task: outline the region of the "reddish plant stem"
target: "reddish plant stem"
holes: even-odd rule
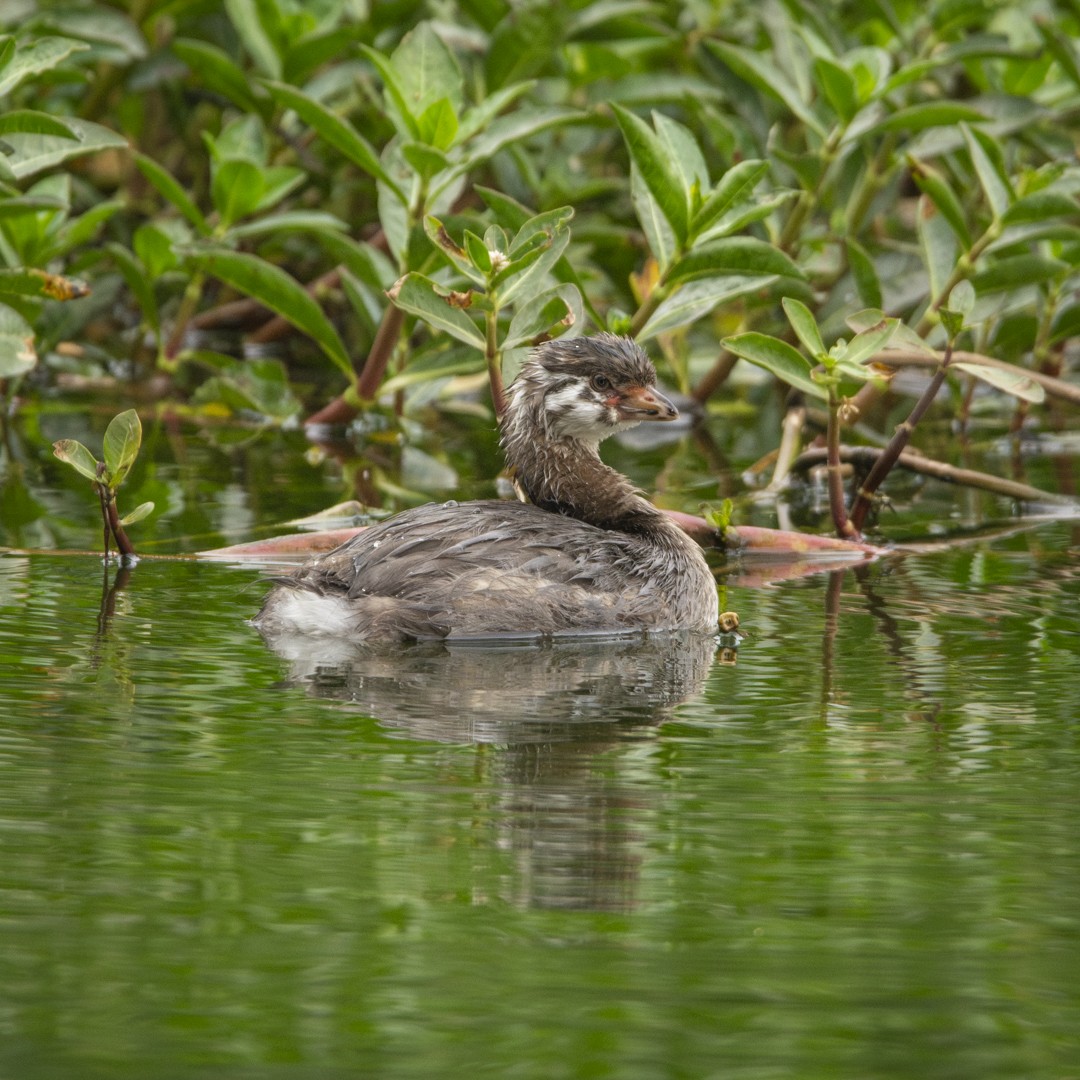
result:
[[[712,367],[692,390],[692,398],[701,403],[705,403],[728,378],[737,361],[737,356],[724,350],[714,363]]]
[[[100,482],[95,482],[94,486],[100,500],[103,522],[103,543],[105,560],[109,558],[110,542],[110,535],[115,541],[118,552],[123,556],[135,556],[135,551],[120,521],[114,498],[105,484]]]
[[[404,323],[405,312],[391,302],[385,311],[371,348],[359,374],[356,390],[358,396],[363,400],[373,400],[384,378],[387,367],[395,349]]]
[[[193,328],[206,330],[222,328],[231,328],[248,324],[262,325],[266,321],[268,309],[258,302],[250,298],[245,298],[223,303],[199,313],[189,322]]]
[[[846,509],[840,455],[840,435],[839,402],[834,388],[830,387],[829,396],[829,420],[827,434],[827,474],[830,511],[838,537],[855,539],[859,539],[859,531],[849,519]]]
[[[266,344],[283,338],[294,331],[293,325],[282,316],[278,315],[271,318],[256,330],[249,334],[247,339],[250,344]],[[334,288],[340,283],[342,268],[339,266],[316,278],[307,285],[307,292],[314,297],[321,291]]]
[[[951,340],[947,346],[940,365],[930,382],[904,422],[898,425],[890,442],[876,462],[855,496],[850,516],[851,525],[859,533],[872,504],[872,498],[900,457],[908,442],[915,427],[935,399],[943,384],[952,356],[952,345]]]
[[[385,375],[386,369],[397,343],[405,318],[404,312],[391,302],[385,310],[378,331],[359,374],[355,389],[355,397],[362,401],[374,400]],[[308,418],[307,424],[346,424],[359,414],[360,407],[346,396],[340,396]]]

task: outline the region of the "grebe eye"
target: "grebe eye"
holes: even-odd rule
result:
[[[610,390],[612,386],[611,380],[607,377],[603,375],[596,375],[591,379],[593,388],[598,391],[603,391]]]

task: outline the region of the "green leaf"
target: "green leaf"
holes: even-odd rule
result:
[[[529,343],[543,333],[556,338],[576,326],[580,328],[583,320],[583,311],[580,293],[575,285],[563,284],[528,299],[517,307],[506,337],[500,347],[505,350]]]
[[[132,250],[144,268],[143,273],[153,281],[178,267],[180,261],[173,246],[191,243],[192,237],[185,221],[175,218],[146,222],[137,228],[132,239]]]
[[[483,370],[484,364],[482,357],[473,351],[465,352],[459,348],[446,352],[440,352],[410,361],[407,367],[387,380],[379,390],[384,394],[391,394],[414,385],[464,374],[474,374]]]
[[[1067,77],[1073,82],[1076,87],[1080,88],[1080,63],[1074,43],[1074,38],[1048,19],[1036,19],[1035,24],[1049,51],[1060,66]]]
[[[843,66],[824,56],[819,56],[814,60],[813,67],[815,75],[829,102],[842,124],[847,125],[859,110],[859,100],[856,82],[852,74]]]
[[[961,361],[952,361],[949,365],[949,370],[957,369],[969,374],[994,387],[1022,400],[1037,404],[1045,401],[1045,388],[1033,380],[1020,369],[1011,370],[981,365],[975,362]]]
[[[1007,289],[1016,289],[1053,280],[1072,268],[1067,262],[1042,256],[1024,254],[1000,259],[973,277],[972,283],[980,296]]]
[[[790,323],[801,343],[816,363],[827,352],[815,317],[807,307],[799,301],[786,296],[782,301],[783,308]]]
[[[1031,97],[1043,84],[1054,62],[1051,54],[1047,53],[1036,57],[1022,56],[1005,62],[1003,85],[1006,93],[1021,97]]]
[[[1057,344],[1075,337],[1080,337],[1080,302],[1065,307],[1059,310],[1053,320],[1051,327],[1050,344]]]
[[[988,119],[984,114],[969,106],[951,101],[930,101],[916,104],[889,112],[882,120],[874,124],[868,131],[873,133],[900,131],[916,132],[935,127],[951,127],[963,122],[984,122]]]
[[[470,144],[467,151],[467,160],[462,167],[472,168],[493,156],[504,148],[551,129],[585,122],[589,119],[588,114],[579,110],[558,106],[535,107],[525,105],[509,114],[496,118]]]
[[[502,88],[491,93],[475,106],[465,109],[460,121],[459,137],[463,140],[469,139],[481,132],[485,131],[493,124],[500,113],[515,101],[534,89],[536,84],[534,80],[525,80]]]
[[[53,251],[58,255],[81,248],[92,242],[102,225],[117,213],[126,208],[126,203],[118,198],[98,203],[76,218],[69,220],[62,225],[55,235]]]
[[[983,140],[990,140],[988,135],[974,132],[966,123],[960,126],[971,157],[973,166],[995,220],[1001,219],[1013,201],[1014,196],[1006,180],[1001,174],[989,154]]]
[[[53,452],[55,457],[68,464],[86,478],[96,482],[100,479],[97,474],[98,462],[87,448],[75,439],[62,439],[53,443]]]
[[[227,121],[216,136],[204,129],[202,136],[210,152],[213,165],[218,165],[232,159],[246,160],[260,167],[266,168],[268,157],[268,145],[266,129],[258,115],[248,114]]]
[[[128,143],[125,139],[101,125],[85,120],[69,118],[65,122],[75,137],[30,133],[14,133],[7,136],[6,141],[11,151],[7,157],[7,163],[15,177],[20,180],[74,158],[106,149],[128,149]]]
[[[176,38],[171,43],[171,49],[200,80],[207,89],[219,94],[249,113],[263,113],[268,103],[265,94],[257,93],[258,85],[218,46],[194,39]]]
[[[837,351],[837,359],[852,367],[872,358],[887,346],[892,339],[900,320],[894,318],[885,319],[876,326],[867,329],[859,333],[841,349]]]
[[[484,334],[460,306],[455,306],[459,301],[441,291],[432,280],[417,273],[410,273],[398,281],[389,293],[390,299],[401,309],[418,316],[435,329],[445,331],[455,338],[482,351],[486,351],[486,340]]]
[[[263,213],[273,207],[303,184],[309,176],[303,169],[290,166],[269,166],[263,170],[264,192],[254,208],[254,213]]]
[[[701,191],[709,186],[708,168],[702,152],[692,133],[688,128],[658,111],[654,111],[652,116],[657,138],[666,151],[667,157],[680,181],[680,185],[687,194],[689,206],[693,206]]]
[[[395,66],[388,57],[366,45],[361,44],[360,48],[363,53],[375,67],[383,81],[388,116],[400,135],[412,139],[419,139],[419,128],[416,115],[400,80]]]
[[[399,148],[401,155],[405,160],[423,180],[429,181],[441,173],[448,171],[449,162],[447,156],[440,150],[421,142],[402,142]]]
[[[137,166],[146,178],[166,201],[176,208],[190,222],[200,235],[207,236],[211,231],[206,219],[182,186],[170,173],[152,159],[141,153],[135,153],[134,158]]]
[[[630,189],[631,199],[635,213],[644,233],[649,249],[661,272],[666,271],[675,255],[677,244],[675,233],[656,200],[648,189],[637,166],[631,162]]]
[[[449,263],[476,285],[482,287],[487,286],[487,271],[478,268],[476,264],[469,256],[468,252],[451,237],[441,220],[429,214],[424,220],[424,229],[431,242]]]
[[[221,248],[188,250],[185,254],[189,261],[199,268],[256,300],[285,319],[292,325],[312,338],[350,381],[354,380],[354,373],[347,351],[336,331],[319,306],[299,283],[282,269],[256,256]]]
[[[144,322],[156,333],[160,328],[160,320],[152,278],[144,264],[123,245],[116,243],[109,243],[105,248],[113,258],[141,311]]]
[[[474,190],[491,210],[500,224],[516,231],[522,227],[535,213],[532,209],[503,192],[477,184]]]
[[[697,237],[698,241],[707,240],[737,233],[749,225],[767,218],[786,202],[796,197],[798,193],[793,188],[754,196],[752,202],[735,205],[717,219]]]
[[[613,102],[612,107],[623,134],[632,160],[639,170],[643,181],[670,225],[679,244],[685,243],[689,229],[689,192],[683,184],[682,177],[672,164],[665,146],[648,125],[635,115]]]
[[[1042,222],[1057,218],[1074,217],[1080,213],[1080,205],[1075,196],[1058,191],[1044,190],[1022,197],[1012,204],[1002,217],[1002,222],[1008,225]]]
[[[943,326],[950,341],[954,340],[962,331],[967,317],[975,306],[976,294],[971,281],[964,279],[957,283],[950,292],[946,303],[939,308],[939,314]]]
[[[935,350],[930,346],[909,327],[901,322],[894,329],[893,335],[888,344],[892,347],[912,351],[917,351],[932,356],[936,355]],[[888,318],[882,310],[871,308],[849,315],[845,321],[856,333],[872,330]]]
[[[389,288],[395,280],[397,271],[394,265],[384,253],[367,243],[355,241],[350,237],[332,232],[319,230],[314,234],[320,246],[332,258],[341,263],[353,274],[372,289],[380,293]]]
[[[467,229],[464,234],[465,249],[469,259],[473,266],[484,275],[490,273],[493,265],[491,253],[482,239]]]
[[[924,194],[919,200],[917,212],[917,230],[925,264],[928,272],[931,299],[941,295],[955,268],[957,259],[956,238],[944,215],[937,213],[934,206]]]
[[[390,58],[401,92],[408,103],[410,115],[417,119],[419,126],[416,136],[424,140],[421,118],[431,105],[445,98],[450,112],[456,115],[463,103],[463,77],[456,58],[433,28],[431,22],[421,22],[406,34]]]
[[[106,467],[106,479],[109,487],[114,490],[118,488],[137,457],[141,445],[142,433],[141,423],[136,410],[130,409],[115,416],[110,422],[104,435],[103,454]]]
[[[38,38],[29,44],[18,47],[13,58],[0,72],[0,98],[5,97],[25,79],[55,68],[74,53],[88,50],[89,46],[85,43],[62,37],[47,36]]]
[[[34,110],[20,109],[0,115],[0,136],[15,133],[30,133],[57,136],[62,138],[79,139],[76,130],[67,123],[48,114]]]
[[[964,212],[959,199],[943,176],[932,167],[909,156],[908,162],[914,182],[949,224],[966,249],[970,248],[972,242]]]
[[[756,186],[769,169],[768,162],[752,159],[738,163],[728,170],[694,215],[690,225],[690,237],[696,237],[705,233],[729,211],[752,198]]]
[[[120,519],[120,525],[127,526],[136,523],[146,518],[149,514],[153,512],[155,505],[153,501],[147,501],[142,503],[129,513]]]
[[[969,315],[975,305],[976,294],[974,287],[970,281],[962,280],[951,290],[948,300],[948,308],[962,315]]]
[[[280,78],[282,73],[282,61],[263,20],[264,13],[273,8],[254,0],[224,0],[224,5],[234,28],[249,54],[263,73],[272,78]]]
[[[274,236],[288,232],[345,233],[348,229],[347,224],[339,218],[327,212],[315,210],[294,210],[265,215],[256,220],[232,227],[227,234],[230,239],[250,238],[267,235]]]
[[[39,211],[44,210],[48,211],[69,209],[69,201],[58,196],[40,195],[24,195],[5,197],[0,197],[0,219],[24,217],[29,218],[36,218]]]
[[[16,52],[16,43],[14,38],[4,34],[0,34],[0,77],[11,62]]]
[[[855,49],[847,53],[844,58],[846,67],[855,82],[857,100],[862,105],[870,101],[891,73],[893,58],[886,49],[877,47],[865,47]]]
[[[265,81],[265,85],[275,99],[284,106],[291,109],[323,139],[354,164],[365,172],[381,181],[403,205],[407,205],[408,198],[383,166],[374,148],[354,127],[339,117],[324,105],[293,87],[283,83]]]
[[[869,307],[880,307],[882,303],[882,289],[875,266],[868,252],[855,239],[848,237],[845,241],[849,266],[860,302]]]
[[[264,192],[264,170],[249,160],[233,158],[222,162],[214,170],[211,188],[211,196],[222,226],[227,228],[237,221],[253,213],[261,200]]]
[[[520,228],[510,246],[511,265],[494,280],[502,303],[508,303],[523,290],[539,287],[547,275],[559,260],[569,243],[571,234],[568,223],[574,215],[571,207],[559,207],[536,216]]]
[[[137,25],[128,15],[104,5],[88,5],[82,8],[74,5],[39,4],[41,23],[70,37],[101,44],[122,52],[125,61],[140,60],[147,56],[147,43]]]
[[[827,397],[826,390],[811,378],[811,365],[797,350],[782,340],[757,332],[749,332],[723,340],[720,344],[729,351],[769,371],[789,385],[815,398],[823,399]]]
[[[685,284],[660,305],[637,335],[637,340],[642,341],[692,323],[706,315],[720,304],[748,294],[756,293],[774,282],[776,278],[753,275],[734,275],[706,278]]]
[[[670,282],[687,281],[702,277],[738,274],[756,274],[801,279],[805,276],[795,263],[780,250],[765,242],[751,237],[727,237],[697,246],[681,258],[671,268],[667,276]]]
[[[36,364],[38,359],[34,345],[34,334],[31,325],[18,312],[4,304],[0,304],[0,379],[15,378],[31,370]]]
[[[430,104],[418,117],[418,124],[420,141],[445,152],[452,146],[458,133],[458,120],[453,106],[446,96]]]
[[[781,103],[816,134],[824,138],[827,134],[825,128],[812,109],[803,99],[796,86],[782,74],[773,58],[759,52],[709,38],[705,45],[739,77],[765,95]]]

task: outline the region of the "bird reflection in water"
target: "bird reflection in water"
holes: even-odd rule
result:
[[[636,823],[652,810],[654,789],[625,772],[638,758],[610,752],[628,740],[649,738],[676,705],[700,692],[717,656],[718,638],[708,634],[677,634],[625,641],[569,639],[523,644],[450,645],[431,643],[388,649],[365,648],[303,636],[270,638],[271,647],[290,665],[284,686],[301,687],[315,697],[338,700],[381,721],[388,731],[419,740],[482,746],[484,791],[490,791],[497,847],[514,853],[515,871],[502,899],[525,905],[600,910],[628,910],[634,908],[643,854]]]

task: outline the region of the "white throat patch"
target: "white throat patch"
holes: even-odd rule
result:
[[[635,425],[620,422],[616,410],[598,401],[588,387],[577,381],[547,394],[544,398],[544,407],[551,431],[558,437],[568,437],[587,442],[596,443],[621,430]]]

